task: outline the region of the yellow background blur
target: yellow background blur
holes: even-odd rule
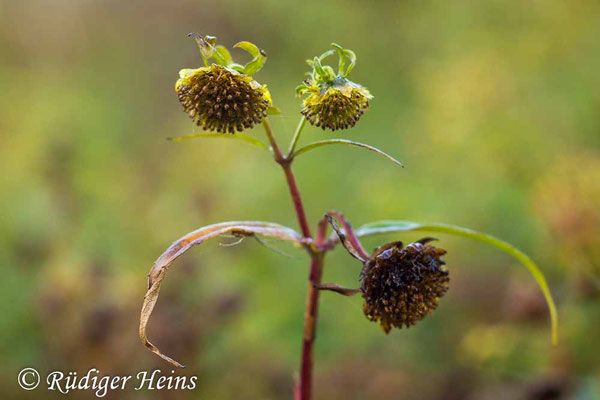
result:
[[[94,366],[104,374],[132,374],[157,367],[168,373],[171,367],[144,349],[136,333],[148,267],[173,240],[200,226],[226,220],[267,220],[297,227],[282,174],[266,154],[241,142],[206,138],[171,144],[165,138],[199,132],[180,108],[173,88],[179,69],[202,65],[196,44],[185,35],[191,31],[215,35],[226,47],[247,39],[265,49],[270,59],[255,79],[268,86],[282,115],[270,118],[280,140],[287,145],[299,116],[300,104],[293,91],[307,69],[304,60],[325,51],[332,40],[356,52],[359,60],[351,78],[369,88],[376,98],[355,129],[334,134],[308,127],[301,143],[333,137],[348,138],[380,147],[405,163],[404,170],[373,154],[346,147],[324,147],[298,158],[295,168],[311,222],[330,209],[342,210],[355,226],[374,220],[393,219],[454,223],[497,235],[529,253],[546,272],[560,309],[560,346],[551,347],[548,315],[541,295],[530,276],[509,257],[483,245],[439,234],[451,273],[451,289],[433,315],[409,330],[396,330],[388,336],[362,316],[361,299],[323,294],[316,352],[316,399],[527,400],[600,399],[600,3],[593,1],[333,1],[35,1],[0,2],[0,294],[0,395],[4,399],[49,398],[44,388],[26,393],[15,384],[19,369],[31,365],[43,373],[56,370],[85,372]],[[166,281],[148,335],[166,352],[189,366],[183,373],[200,377],[194,392],[118,392],[115,398],[248,399],[290,399],[299,359],[307,268],[304,252],[272,242],[285,256],[249,239],[235,247],[221,247],[218,240],[195,249],[176,261]],[[339,249],[328,257],[323,280],[356,287],[360,265]],[[366,240],[367,249],[391,240],[415,240],[420,236],[408,234]],[[70,398],[92,398],[92,392],[76,392]],[[245,52],[234,50],[234,58],[248,60]],[[249,134],[264,140],[258,128]]]

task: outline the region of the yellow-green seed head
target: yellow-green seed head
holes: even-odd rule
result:
[[[301,112],[312,125],[331,130],[346,129],[354,126],[369,107],[369,101],[373,97],[366,88],[347,79],[356,64],[356,56],[354,52],[332,43],[333,49],[326,52],[319,56],[307,61],[312,70],[308,74],[309,78],[296,88],[296,92],[299,96],[308,95],[304,100]],[[339,65],[336,73],[331,66],[321,63],[325,58],[336,53],[339,55]]]
[[[237,71],[218,64],[213,64],[209,66],[196,69],[185,69],[180,71],[180,77],[175,86],[179,99],[185,111],[196,124],[206,130],[222,133],[232,133],[250,128],[261,121],[267,114],[267,110],[271,103],[271,98],[268,90],[250,77]]]
[[[345,80],[341,84],[328,85],[322,88],[311,84],[306,92],[310,94],[304,99],[301,114],[304,115],[311,124],[322,128],[323,130],[328,129],[335,131],[339,129],[346,129],[354,126],[360,118],[369,108],[369,101],[372,97],[367,89]]]

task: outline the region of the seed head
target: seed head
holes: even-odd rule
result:
[[[363,306],[363,311],[368,319],[379,323],[385,333],[389,333],[392,327],[410,327],[431,313],[437,306],[438,301],[448,290],[449,278],[445,263],[440,259],[447,251],[428,244],[431,239],[424,239],[418,242],[410,244],[403,248],[402,242],[394,242],[383,246],[376,250],[369,260],[365,262],[361,277],[361,289],[365,302]]]
[[[355,125],[363,114],[369,107],[369,100],[373,97],[367,89],[362,86],[351,81],[347,78],[354,67],[356,62],[356,56],[354,52],[333,43],[334,48],[311,60],[307,60],[308,65],[313,69],[308,74],[309,78],[296,88],[296,92],[299,96],[308,95],[304,100],[301,112],[311,124],[326,129],[334,130],[351,128]],[[336,74],[331,66],[322,64],[323,59],[337,52],[339,56],[339,66]]]
[[[184,110],[196,124],[204,129],[221,133],[234,133],[250,128],[261,121],[267,114],[267,110],[271,104],[271,98],[268,90],[250,77],[237,71],[218,64],[196,69],[185,69],[180,71],[180,79],[176,82],[175,89]]]
[[[310,86],[306,92],[311,94],[304,99],[301,114],[305,116],[311,124],[322,128],[323,130],[328,129],[335,131],[339,129],[346,129],[354,126],[363,114],[369,107],[369,99],[372,97],[367,89],[357,84],[351,82],[344,79],[341,79],[332,85],[324,85],[324,87],[320,87],[314,84]]]

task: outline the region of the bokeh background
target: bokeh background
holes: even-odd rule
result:
[[[250,39],[268,52],[269,60],[256,79],[268,85],[282,114],[271,118],[280,141],[287,144],[299,116],[299,101],[293,91],[307,69],[304,60],[325,51],[333,40],[357,52],[359,59],[352,77],[374,93],[371,110],[353,130],[333,134],[381,147],[407,165],[403,170],[376,155],[353,148],[325,147],[306,154],[294,164],[311,222],[328,209],[342,210],[356,226],[373,220],[394,219],[453,223],[492,233],[520,247],[538,261],[548,278],[560,312],[560,345],[550,345],[549,318],[540,292],[529,275],[508,256],[478,243],[440,235],[451,273],[452,287],[435,314],[409,330],[396,330],[388,336],[362,316],[361,299],[323,294],[316,350],[316,399],[487,400],[600,399],[600,3],[593,1],[317,1],[77,1],[1,1],[0,6],[0,262],[2,268],[0,314],[0,393],[2,398],[48,398],[52,394],[40,388],[28,393],[16,386],[18,370],[31,365],[44,373],[55,370],[85,372],[94,366],[104,374],[126,375],[159,367],[168,375],[171,367],[144,349],[136,332],[150,264],[177,237],[200,226],[225,220],[269,220],[297,227],[281,172],[266,154],[242,142],[207,138],[169,144],[165,138],[198,132],[181,109],[173,88],[179,69],[202,64],[195,43],[185,35],[191,31],[215,35],[227,46]],[[117,392],[108,398],[207,399],[290,399],[298,366],[308,262],[303,251],[271,242],[265,247],[251,239],[231,247],[220,246],[218,240],[195,249],[173,264],[149,328],[150,339],[189,367],[182,373],[200,377],[194,392]],[[360,266],[339,248],[327,258],[324,280],[355,287]],[[393,239],[414,240],[418,235],[405,234],[368,239],[367,249]],[[304,132],[303,143],[333,136],[311,127]],[[92,392],[76,392],[70,398],[93,398]],[[234,57],[247,61],[245,52],[234,50]],[[263,131],[256,129],[249,134],[264,140]]]

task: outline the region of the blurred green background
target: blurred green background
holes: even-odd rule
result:
[[[546,272],[560,311],[560,345],[550,345],[549,318],[540,292],[529,275],[512,259],[487,246],[439,234],[451,273],[451,288],[435,313],[410,330],[395,330],[388,336],[362,316],[361,299],[323,294],[316,350],[316,399],[487,400],[600,399],[600,3],[593,1],[374,1],[109,1],[9,1],[0,2],[0,262],[2,266],[0,324],[0,392],[2,399],[49,398],[44,388],[25,393],[15,382],[19,369],[31,365],[43,373],[56,370],[85,372],[94,366],[104,374],[131,374],[158,367],[168,374],[171,367],[144,349],[137,335],[139,312],[151,263],[174,239],[200,226],[226,220],[267,220],[297,227],[281,171],[266,154],[242,142],[206,138],[171,144],[165,138],[199,132],[181,109],[173,88],[179,69],[202,64],[195,43],[185,35],[191,31],[214,35],[226,46],[248,39],[266,50],[270,59],[255,79],[268,85],[282,114],[271,119],[280,141],[287,144],[299,118],[300,104],[293,91],[307,69],[304,60],[327,50],[332,40],[354,50],[359,58],[351,79],[368,87],[376,98],[356,128],[332,134],[308,127],[301,142],[342,136],[382,148],[406,164],[403,170],[376,155],[353,148],[327,146],[298,158],[295,168],[311,222],[330,209],[342,210],[355,226],[378,219],[401,219],[458,224],[497,235],[529,253]],[[245,399],[290,399],[298,366],[308,267],[304,252],[272,242],[278,253],[249,239],[234,247],[222,247],[217,240],[194,249],[174,263],[149,326],[150,339],[188,367],[183,373],[200,377],[196,391],[118,392],[108,398]],[[324,280],[356,287],[360,265],[339,248],[327,258]],[[368,249],[394,239],[413,240],[420,236],[408,234],[365,240]],[[70,398],[93,398],[90,391],[70,393]],[[233,56],[245,61],[248,55],[236,49]],[[263,140],[259,127],[249,134]]]

